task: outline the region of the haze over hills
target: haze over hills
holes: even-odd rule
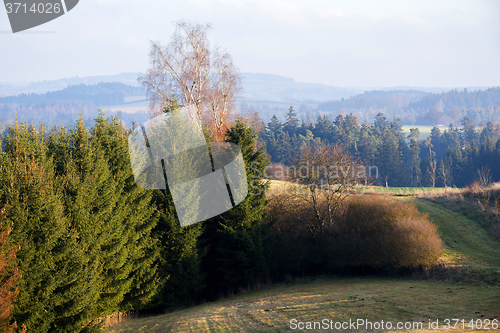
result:
[[[339,87],[316,83],[309,83],[297,82],[292,78],[278,75],[261,73],[241,73],[243,87],[242,98],[247,99],[268,100],[272,101],[303,102],[314,101],[318,102],[339,100],[345,98],[371,90],[406,90],[413,89],[426,92],[439,93],[450,90],[452,88],[432,87]],[[141,73],[128,72],[115,75],[92,76],[86,77],[77,77],[64,78],[56,80],[48,80],[33,82],[15,81],[17,82],[0,82],[0,97],[32,93],[42,94],[51,91],[61,90],[73,85],[79,85],[81,84],[92,85],[100,83],[111,83],[115,82],[138,87],[140,86],[137,78]],[[468,87],[470,91],[476,89],[476,87]]]
[[[82,84],[91,85],[102,83],[116,82],[132,86],[139,86],[137,78],[140,73],[132,73],[123,73],[115,75],[92,76],[88,77],[79,77],[77,76],[68,78],[64,78],[56,80],[48,80],[32,82],[19,81],[13,82],[0,82],[0,97],[7,96],[13,96],[24,93],[25,94],[33,93],[42,94],[51,91],[61,90],[69,86]]]
[[[16,96],[10,96],[0,97],[0,104],[6,104],[13,103],[22,105],[33,104],[51,103],[61,101],[90,101],[97,105],[103,105],[101,106],[122,104],[129,101],[132,96],[137,100],[145,98],[143,88],[139,86],[132,86],[117,82],[109,83],[101,82],[97,84],[82,84],[70,85],[60,90],[51,91],[44,93],[23,93]]]
[[[297,111],[299,119],[305,120],[309,117],[315,119],[321,115],[327,115],[333,119],[339,114],[352,113],[362,121],[372,121],[378,113],[383,113],[389,119],[400,117],[404,124],[445,124],[456,123],[465,116],[477,123],[491,121],[500,121],[500,88],[470,87],[464,90],[460,89],[419,87],[337,87],[316,83],[296,82],[293,78],[270,74],[258,73],[241,73],[243,90],[238,101],[243,113],[257,111],[266,124],[274,114],[283,121],[291,105]],[[11,121],[15,119],[57,122],[63,118],[66,123],[77,117],[80,112],[89,117],[94,117],[98,108],[121,114],[125,121],[129,121],[136,115],[135,119],[145,119],[147,111],[146,93],[137,80],[140,73],[122,73],[117,75],[66,78],[50,81],[0,83],[0,122]]]

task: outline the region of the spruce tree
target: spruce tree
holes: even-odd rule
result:
[[[294,111],[293,106],[290,106],[289,110],[286,114],[286,121],[283,127],[283,128],[288,134],[291,138],[295,133],[296,135],[299,127],[299,121],[297,117],[297,113]]]
[[[408,165],[410,176],[410,185],[414,187],[420,185],[421,171],[420,166],[421,162],[419,157],[420,149],[417,140],[419,136],[420,132],[419,132],[418,128],[414,128],[410,129],[411,133],[408,136],[409,141],[410,139]]]
[[[47,151],[44,140],[44,127],[37,128],[16,123],[5,139],[5,152],[2,156],[0,168],[2,205],[6,205],[5,218],[13,224],[12,239],[22,244],[18,254],[19,267],[23,273],[19,283],[19,295],[15,302],[14,319],[19,323],[26,324],[29,332],[44,332],[52,330],[66,330],[66,326],[59,326],[57,322],[60,318],[69,315],[78,315],[82,321],[73,320],[72,324],[80,328],[73,331],[78,332],[85,326],[89,332],[95,327],[89,317],[80,315],[85,304],[83,300],[93,288],[87,276],[82,269],[85,259],[79,248],[78,234],[64,214],[63,194],[58,187],[51,158],[47,156]],[[86,289],[79,287],[89,281]]]
[[[334,142],[335,139],[336,141],[336,137],[334,137],[334,125],[326,115],[322,117],[318,116],[316,124],[314,128],[313,133],[315,137],[319,137],[322,141],[323,142],[330,143]]]
[[[101,295],[101,299],[108,299],[110,303],[109,309],[118,309],[123,311],[143,308],[156,293],[158,286],[156,270],[156,262],[159,252],[158,244],[152,235],[152,231],[156,224],[158,219],[152,199],[152,191],[143,189],[137,186],[134,181],[129,157],[127,133],[117,118],[108,119],[101,113],[96,120],[94,126],[91,130],[91,143],[103,156],[114,182],[113,206],[110,218],[116,221],[104,250],[108,256],[108,263],[105,268],[106,283],[104,291]]]
[[[263,148],[257,150],[255,144],[256,134],[253,129],[239,119],[234,126],[227,131],[227,137],[226,141],[238,144],[241,150],[245,165],[249,193],[243,201],[231,210],[205,222],[206,230],[203,236],[204,243],[208,248],[208,252],[203,261],[203,266],[207,274],[208,296],[216,296],[218,292],[223,292],[230,288],[234,289],[242,286],[246,287],[250,283],[265,277],[267,273],[265,248],[266,224],[264,226],[267,184],[262,182],[266,169],[268,161]]]
[[[203,290],[205,286],[204,275],[201,269],[201,260],[204,253],[199,247],[198,240],[203,230],[203,223],[196,223],[185,227],[181,227],[175,211],[173,200],[168,190],[154,190],[154,201],[159,213],[159,221],[153,232],[155,239],[159,240],[160,248],[160,255],[158,263],[158,268],[159,282],[160,286],[157,294],[147,307],[163,310],[192,302]]]
[[[176,110],[167,110],[169,127],[166,131],[148,132],[148,140],[154,143],[158,152],[157,160],[167,156],[163,162],[167,179],[163,179],[166,185],[165,189],[153,190],[153,198],[159,217],[159,221],[153,232],[160,245],[160,252],[158,273],[160,280],[160,287],[158,293],[149,306],[162,310],[166,307],[174,307],[183,304],[189,304],[204,289],[204,276],[201,270],[201,257],[204,253],[199,250],[198,239],[202,232],[202,224],[197,223],[181,226],[181,218],[185,218],[184,222],[189,221],[195,221],[200,213],[200,200],[204,193],[200,193],[200,185],[193,181],[204,175],[202,171],[211,172],[211,165],[208,147],[204,145],[194,149],[188,149],[189,143],[185,130],[194,124],[186,123],[186,119]],[[174,196],[178,197],[174,206]]]
[[[388,186],[397,186],[402,184],[402,177],[403,165],[400,150],[399,139],[387,128],[382,132],[381,142],[381,146],[378,153],[377,164],[378,165],[381,178],[379,184],[384,184],[386,180]]]

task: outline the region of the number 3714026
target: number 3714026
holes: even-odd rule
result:
[[[446,329],[453,329],[458,328],[467,329],[465,328],[474,329],[479,329],[486,330],[493,329],[495,330],[499,328],[498,319],[479,319],[475,320],[473,319],[469,321],[457,319],[444,319],[445,326],[443,327]]]
[[[62,11],[60,3],[42,3],[44,2],[37,3],[33,3],[30,7],[25,3],[18,2],[20,3],[5,3],[6,8],[8,14],[15,13],[13,14],[30,13],[38,13],[42,14],[43,13],[50,14],[54,13],[58,14]]]

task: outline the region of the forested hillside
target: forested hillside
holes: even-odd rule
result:
[[[377,114],[373,125],[366,122],[360,125],[358,117],[352,114],[338,115],[333,121],[327,116],[319,116],[316,121],[300,122],[294,110],[290,107],[286,122],[282,123],[275,116],[267,125],[260,139],[265,143],[272,162],[290,165],[301,149],[307,146],[315,146],[322,142],[344,146],[355,157],[366,166],[367,173],[366,178],[377,185],[400,186],[465,186],[475,181],[487,182],[500,181],[500,171],[497,166],[500,165],[500,124],[489,122],[484,126],[476,127],[473,121],[465,116],[461,121],[462,128],[451,126],[442,132],[438,127],[434,127],[429,137],[419,143],[420,131],[415,127],[408,136],[403,133],[401,120],[397,118],[390,121],[381,113]]]
[[[368,91],[351,97],[347,99],[342,99],[339,101],[324,102],[319,104],[318,109],[325,111],[336,111],[340,109],[350,110],[351,109],[360,109],[371,108],[375,109],[386,108],[390,110],[399,110],[405,107],[410,103],[418,101],[428,94],[424,91],[410,90],[392,90],[390,91],[374,90],[372,91]]]
[[[15,104],[22,105],[31,104],[52,103],[62,101],[76,101],[91,102],[98,106],[102,106],[124,104],[126,96],[145,96],[145,92],[143,88],[130,86],[120,83],[100,83],[93,85],[82,84],[69,86],[61,90],[52,91],[42,94],[31,93],[25,94],[20,94],[16,96],[8,96],[0,98],[0,104]]]
[[[429,93],[418,101],[412,102],[408,105],[408,108],[420,112],[425,112],[433,107],[438,107],[441,111],[448,112],[455,106],[468,109],[473,108],[481,108],[486,109],[491,106],[493,107],[500,106],[500,87],[483,90],[468,91],[466,88],[464,90],[460,91],[456,89],[440,94]]]
[[[427,93],[415,90],[371,91],[338,101],[320,103],[317,109],[334,117],[338,114],[344,114],[351,113],[362,120],[373,122],[378,113],[383,113],[389,118],[399,117],[403,124],[435,125],[440,124],[447,126],[451,124],[458,126],[461,119],[466,117],[478,124],[491,121],[500,122],[500,87],[483,90],[477,90],[470,92],[466,89],[460,91],[456,89],[441,93]]]

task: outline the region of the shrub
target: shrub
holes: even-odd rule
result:
[[[282,277],[287,274],[298,275],[357,270],[361,268],[387,269],[398,268],[410,268],[434,265],[443,252],[442,245],[436,226],[431,223],[426,215],[419,212],[413,204],[392,200],[383,196],[371,195],[360,195],[349,198],[341,210],[337,212],[333,223],[329,224],[320,232],[308,228],[308,221],[313,218],[306,206],[283,196],[276,196],[269,207],[269,216],[273,224],[274,241],[272,245],[269,265],[273,277]]]
[[[332,240],[335,240],[334,252],[339,254],[332,264],[336,265],[361,266],[391,268],[429,266],[434,264],[443,253],[442,242],[437,231],[437,227],[430,222],[426,214],[421,214],[414,205],[377,196],[352,196],[339,222],[331,228]]]

